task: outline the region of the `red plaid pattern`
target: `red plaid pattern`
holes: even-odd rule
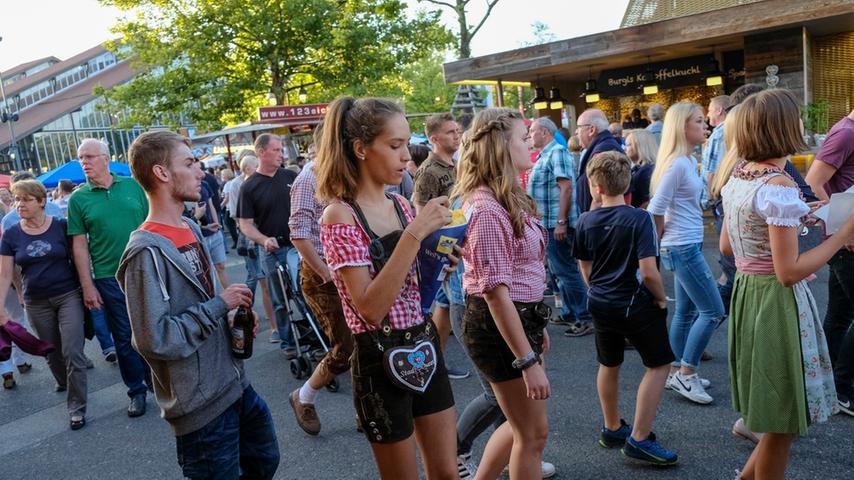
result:
[[[290,239],[309,239],[319,255],[324,258],[323,247],[321,241],[320,222],[325,206],[318,201],[315,195],[317,182],[313,167],[313,162],[307,164],[293,182],[290,193],[291,207],[291,214],[289,219]]]
[[[545,230],[537,219],[529,216],[526,220],[526,226],[523,238],[515,238],[509,213],[501,206],[488,189],[480,188],[471,194],[469,198],[463,205],[464,212],[470,213],[467,234],[463,256],[465,267],[463,275],[463,289],[469,294],[481,296],[501,284],[508,286],[511,300],[521,302],[533,302],[542,300],[545,287],[545,276],[544,259],[546,243]]]
[[[341,276],[340,269],[346,267],[368,267],[372,278],[376,276],[369,252],[370,238],[358,223],[354,213],[357,225],[339,224],[321,224],[321,238],[327,263],[332,273],[333,280],[339,292],[347,324],[354,334],[366,332],[366,323],[361,319]],[[424,321],[420,311],[420,293],[414,261],[405,281],[388,314],[390,326],[395,330],[407,329]],[[397,201],[403,205],[407,220],[411,222],[412,218],[404,198],[394,194]],[[378,329],[371,325],[370,330]],[[345,204],[352,211],[351,207]]]

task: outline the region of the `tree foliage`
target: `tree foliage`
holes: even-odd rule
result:
[[[125,122],[151,125],[159,121],[170,124],[183,112],[189,121],[204,129],[255,118],[258,106],[266,104],[271,93],[279,104],[295,99],[298,88],[306,87],[312,99],[327,101],[332,98],[316,98],[319,92],[351,91],[358,94],[387,79],[389,74],[447,47],[452,41],[452,35],[439,24],[437,12],[420,12],[413,18],[406,18],[405,3],[398,0],[136,0],[100,0],[129,12],[113,29],[123,36],[112,47],[122,55],[129,56],[142,73],[126,84],[104,92],[111,104],[130,112]]]

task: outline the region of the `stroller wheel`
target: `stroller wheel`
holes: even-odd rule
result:
[[[333,379],[330,383],[326,385],[326,389],[330,392],[336,392],[339,390],[340,386],[337,380],[338,379]]]
[[[301,378],[307,378],[312,372],[312,365],[307,354],[304,354],[298,358],[300,368],[301,372]]]

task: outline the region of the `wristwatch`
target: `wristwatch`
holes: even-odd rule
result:
[[[541,359],[539,354],[534,351],[531,351],[523,357],[515,359],[512,363],[512,368],[519,370],[525,370],[533,366],[534,364],[541,363]]]
[[[556,223],[559,225],[566,225],[567,223],[567,221],[562,219],[558,219]]]

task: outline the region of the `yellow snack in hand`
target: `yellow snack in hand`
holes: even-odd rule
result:
[[[467,222],[464,214],[461,209],[451,210],[452,215],[452,219],[450,223],[445,226],[456,226],[465,224]]]

